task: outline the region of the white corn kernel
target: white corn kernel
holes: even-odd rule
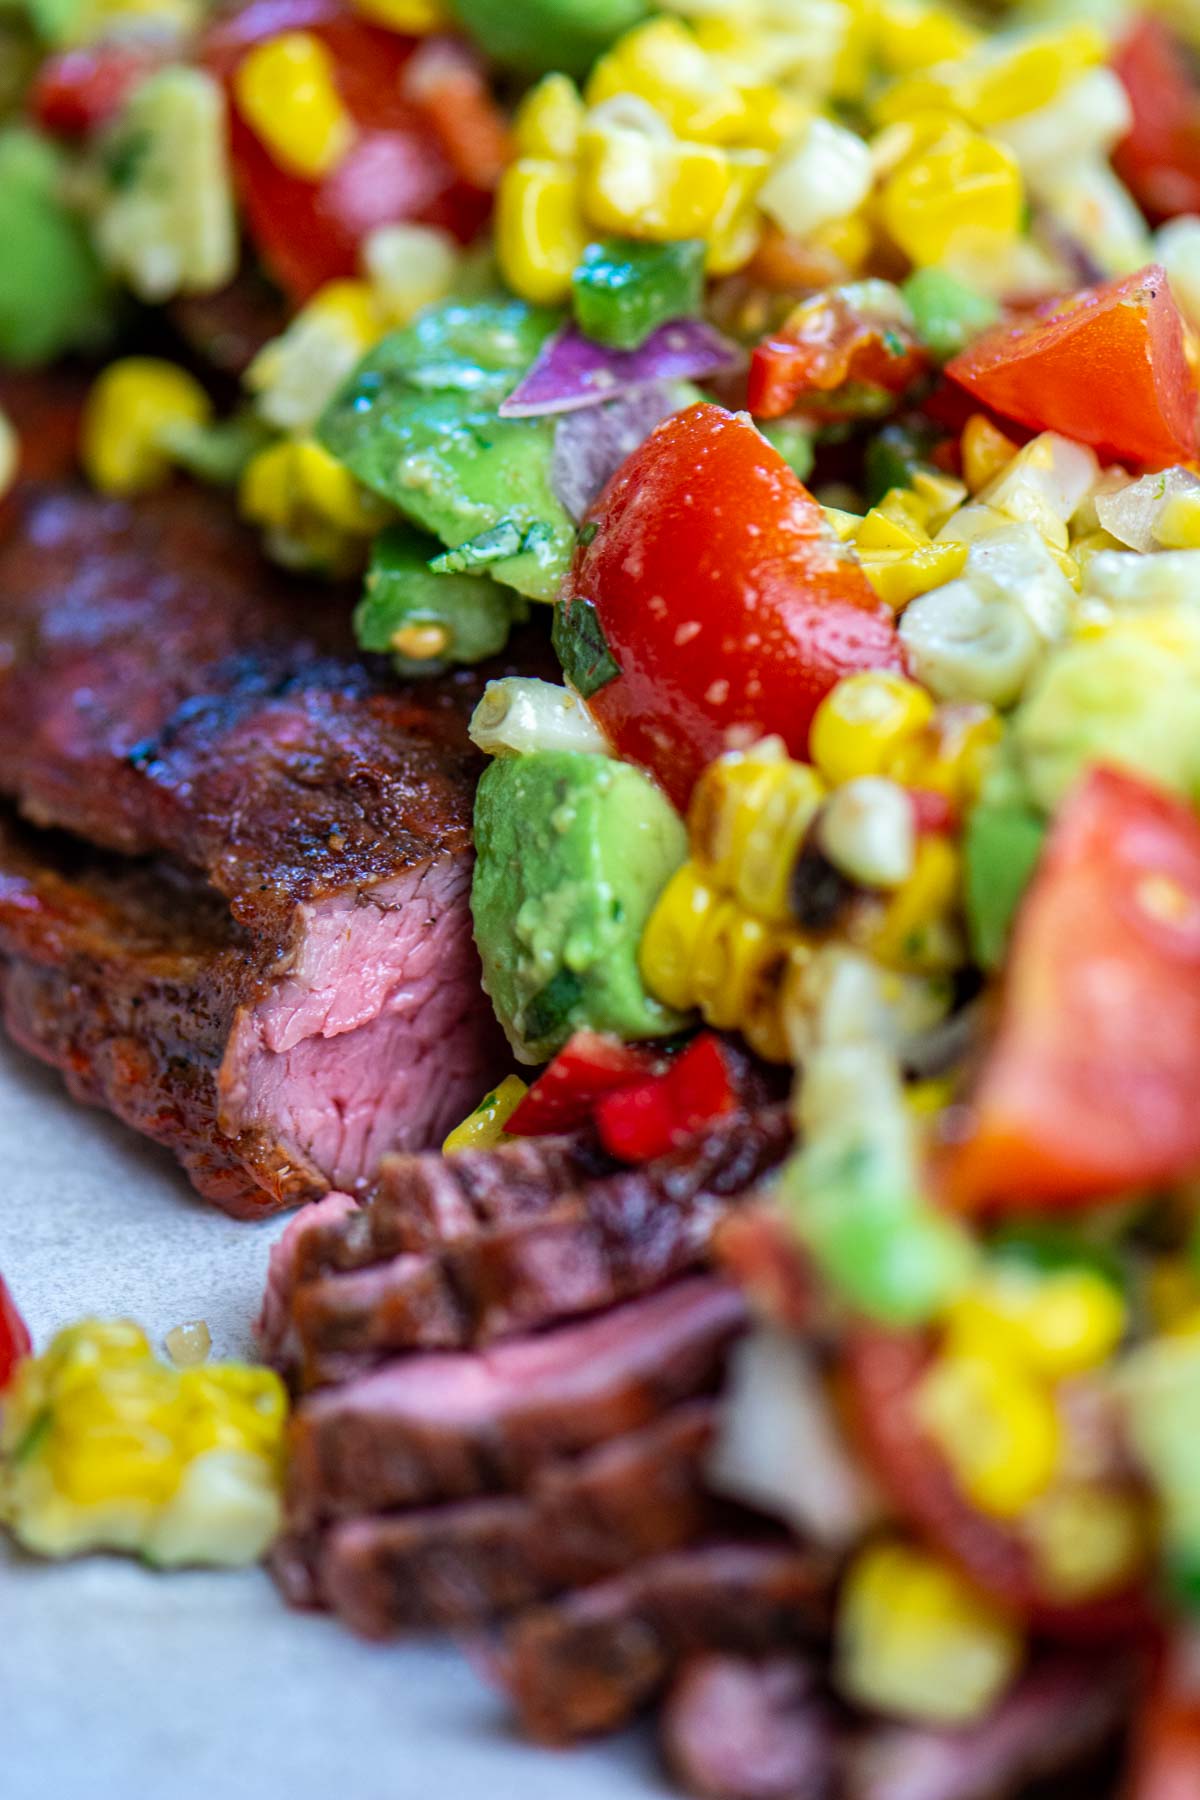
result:
[[[571,690],[536,678],[509,677],[489,682],[470,720],[469,735],[484,753],[500,756],[548,750],[608,754],[609,746],[582,698]]]
[[[818,833],[822,849],[834,865],[853,880],[869,888],[890,889],[899,888],[912,873],[915,855],[916,831],[912,804],[904,790],[894,782],[879,776],[863,776],[834,789],[819,818]]]
[[[961,578],[915,599],[901,617],[899,631],[915,675],[941,700],[985,700],[1001,708],[1017,700],[1042,655],[1042,642],[1022,607],[1008,600],[984,598],[969,581]]]

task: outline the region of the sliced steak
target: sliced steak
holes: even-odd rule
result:
[[[469,920],[470,818],[477,763],[464,729],[479,677],[401,690],[335,649],[347,631],[345,601],[270,572],[222,500],[191,489],[129,507],[60,490],[25,487],[0,548],[0,784],[36,823],[65,827],[104,847],[193,871],[226,901],[224,932],[205,912],[208,966],[188,937],[188,978],[175,987],[177,1055],[196,1059],[194,1111],[178,1148],[202,1192],[245,1213],[362,1185],[387,1149],[428,1146],[466,1110],[502,1063],[502,1047],[481,988]],[[76,1088],[136,1122],[161,1116],[160,1141],[175,1142],[170,1108],[122,1094],[123,1085],[172,1087],[173,1072],[159,1068],[166,1033],[155,1016],[146,1032],[119,1029],[154,970],[139,963],[149,913],[110,885],[103,925],[116,1001],[103,1018],[110,981],[74,987],[94,951],[86,929],[61,941],[22,930],[18,914],[40,879],[29,863],[19,867],[1,952],[31,992],[8,1003],[12,1029],[38,1054],[70,1071]],[[84,870],[76,916],[86,917],[109,877]],[[152,958],[173,952],[169,910],[149,938]],[[131,1047],[117,1078],[104,1067],[115,1034]],[[191,1140],[208,1138],[219,1173],[210,1184]],[[183,1015],[203,1014],[199,1044]],[[69,1000],[71,1016],[55,1031],[55,1012]]]
[[[757,1662],[729,1655],[707,1654],[687,1662],[664,1704],[659,1727],[667,1763],[686,1792],[708,1800],[834,1800],[837,1790],[837,1739],[828,1703],[822,1694],[812,1662],[788,1655]]]
[[[489,1164],[493,1180],[512,1167],[516,1193],[497,1183],[491,1192],[493,1218],[509,1210],[513,1221],[461,1235],[455,1229],[441,1252],[406,1252],[385,1261],[296,1280],[290,1313],[305,1385],[317,1385],[348,1356],[375,1357],[399,1349],[465,1347],[621,1303],[705,1263],[716,1223],[731,1205],[783,1159],[792,1138],[788,1111],[781,1107],[721,1120],[683,1149],[639,1168],[586,1177],[567,1149],[545,1150],[548,1174],[565,1177],[563,1190],[527,1180],[533,1144],[477,1154],[468,1179],[478,1182]],[[343,1264],[370,1252],[377,1197],[370,1194],[359,1212],[343,1212],[322,1226],[320,1242],[305,1229],[305,1256]],[[456,1158],[391,1158],[385,1176],[390,1209],[401,1163],[407,1166],[401,1183],[414,1191],[461,1189]]]
[[[702,1490],[702,1465],[713,1430],[713,1401],[697,1400],[676,1408],[648,1426],[568,1461],[554,1462],[535,1472],[526,1494],[483,1498],[336,1522],[304,1555],[320,1599],[354,1630],[372,1639],[433,1626],[463,1628],[536,1603],[563,1589],[612,1575],[646,1556],[680,1546],[716,1525],[718,1509]],[[297,1552],[284,1551],[285,1569]]]
[[[291,1426],[291,1515],[302,1529],[322,1516],[344,1515],[524,1488],[533,1470],[555,1456],[569,1456],[643,1425],[682,1400],[711,1390],[718,1377],[726,1348],[745,1323],[744,1303],[734,1290],[713,1278],[695,1277],[592,1319],[504,1343],[488,1351],[413,1356],[393,1361],[372,1374],[316,1393],[300,1403]]]
[[[561,1744],[620,1726],[656,1695],[682,1661],[701,1651],[726,1651],[754,1657],[811,1645],[825,1636],[829,1617],[832,1570],[824,1560],[791,1546],[762,1543],[707,1543],[646,1560],[625,1573],[523,1614],[507,1632],[501,1663],[502,1678],[529,1733],[543,1742]]]

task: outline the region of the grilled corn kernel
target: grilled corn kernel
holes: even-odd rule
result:
[[[239,63],[234,78],[234,95],[240,111],[275,161],[284,170],[305,180],[318,181],[333,171],[350,149],[355,133],[353,122],[338,92],[332,55],[324,43],[310,32],[286,32],[252,48]]]
[[[406,34],[423,35],[453,27],[451,15],[440,0],[353,0],[354,8],[368,19],[389,29]]]
[[[1144,1567],[1151,1544],[1150,1522],[1144,1503],[1128,1491],[1108,1488],[1098,1483],[1057,1483],[1024,1511],[1020,1534],[1032,1553],[1040,1586],[1051,1599],[1070,1606],[1130,1585]]]
[[[212,409],[206,393],[190,374],[168,361],[132,356],[109,365],[90,389],[81,427],[81,459],[88,478],[102,494],[130,496],[151,491],[166,482],[172,465],[164,441],[171,428],[182,424],[201,425],[208,423]]]
[[[594,67],[586,89],[587,104],[594,107],[617,96],[632,94],[648,102],[678,137],[715,144],[727,144],[737,139],[746,125],[748,106],[740,90],[722,75],[720,69],[681,22],[659,17],[626,33]]]
[[[761,151],[736,149],[727,152],[726,159],[729,181],[724,200],[709,229],[705,266],[708,273],[715,276],[731,273],[744,266],[755,253],[762,235],[763,221],[756,199],[769,167],[769,158]]]
[[[918,839],[912,873],[897,890],[879,916],[868,920],[854,933],[862,948],[888,967],[912,972],[933,972],[957,966],[962,959],[962,944],[952,923],[960,893],[961,872],[958,852],[945,836],[930,833]]]
[[[1126,1306],[1116,1288],[1095,1270],[1081,1267],[1041,1275],[1017,1269],[1001,1269],[980,1280],[956,1300],[947,1313],[946,1324],[950,1348],[961,1353],[986,1353],[989,1345],[1051,1381],[1065,1378],[1104,1364],[1119,1344],[1126,1328]]]
[[[375,229],[366,239],[361,252],[364,270],[369,280],[374,307],[383,325],[389,329],[408,324],[423,307],[445,296],[452,290],[459,263],[458,247],[449,234],[434,227],[408,222],[400,222]]]
[[[565,301],[571,292],[571,278],[586,246],[586,234],[579,214],[575,174],[571,165],[522,156],[507,169],[501,181],[497,202],[496,248],[502,274],[513,291],[535,304],[550,304]]]
[[[733,178],[729,156],[709,145],[653,135],[617,122],[597,123],[594,119],[586,126],[581,142],[580,199],[589,224],[602,231],[654,241],[670,241],[686,238],[709,238],[727,202]]]
[[[155,1562],[241,1563],[258,1559],[278,1530],[286,1396],[272,1372],[233,1365],[174,1370],[156,1360],[144,1333],[130,1323],[89,1321],[60,1332],[42,1355],[23,1362],[7,1394],[0,1444],[0,1498],[3,1514],[21,1543],[40,1554],[62,1556],[102,1547],[134,1551]]]
[[[961,445],[963,472],[966,485],[972,495],[977,494],[997,478],[1017,454],[1018,446],[1001,431],[984,414],[974,414],[968,420],[962,434]]]
[[[1077,77],[1107,60],[1108,48],[1105,34],[1093,25],[1078,23],[1050,32],[990,40],[965,57],[896,82],[881,95],[875,106],[876,117],[884,124],[910,117],[915,112],[939,106],[954,110],[976,127],[985,128],[1045,107]]]
[[[904,786],[943,794],[961,808],[974,801],[1002,734],[999,716],[991,705],[967,702],[943,705],[923,728],[898,744],[885,772]]]
[[[926,1552],[895,1542],[882,1542],[863,1550],[852,1564],[841,1591],[836,1628],[835,1672],[838,1686],[847,1697],[874,1710],[941,1725],[964,1725],[985,1714],[1016,1674],[1022,1651],[1021,1639],[1008,1617],[967,1583],[951,1565]]]
[[[943,1451],[965,1495],[982,1510],[996,1517],[1014,1518],[1049,1487],[1059,1467],[1063,1444],[1062,1428],[1052,1390],[1018,1363],[1001,1361],[993,1355],[952,1351],[935,1361],[921,1383],[918,1406],[921,1422]]]
[[[867,671],[842,678],[821,703],[815,715],[810,736],[810,752],[817,770],[833,787],[863,776],[885,774],[900,747],[918,733],[934,716],[933,701],[923,688],[902,676],[886,671]]]
[[[831,862],[853,881],[867,888],[898,889],[910,878],[914,867],[916,831],[912,805],[905,791],[884,776],[862,776],[835,789],[820,816],[817,828],[821,847]]]
[[[789,880],[801,842],[825,795],[824,784],[814,768],[788,759],[777,741],[749,752],[721,757],[708,766],[696,787],[689,811],[689,830],[693,855],[716,886],[734,894],[742,905],[769,922],[784,924],[790,920]]]
[[[926,543],[909,549],[864,549],[859,557],[863,571],[878,597],[894,611],[898,612],[918,597],[955,579],[966,565],[968,551],[966,545]]]
[[[528,1085],[515,1075],[509,1075],[493,1090],[488,1093],[471,1114],[449,1133],[442,1145],[443,1154],[451,1154],[465,1150],[487,1150],[510,1140],[505,1128],[508,1120],[528,1091]]]
[[[546,160],[569,160],[577,154],[585,113],[583,102],[574,83],[564,74],[549,74],[528,92],[518,108],[514,123],[514,140],[518,156]]]
[[[986,239],[1016,238],[1022,225],[1023,189],[1019,166],[1009,150],[982,136],[963,131],[949,134],[922,153],[907,159],[889,176],[879,196],[880,219],[893,241],[914,264],[921,266],[942,262],[958,244]]]

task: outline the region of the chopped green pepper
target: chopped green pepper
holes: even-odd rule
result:
[[[700,239],[651,244],[616,238],[587,246],[572,282],[575,319],[586,336],[613,349],[629,351],[639,348],[658,328],[674,319],[698,314],[702,303],[706,246]]]
[[[1000,318],[1000,309],[993,300],[942,268],[931,266],[920,269],[905,282],[902,291],[911,310],[918,339],[937,361],[945,362],[963,350],[972,339]]]

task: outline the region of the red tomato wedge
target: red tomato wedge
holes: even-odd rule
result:
[[[918,1337],[865,1327],[851,1333],[845,1349],[842,1370],[850,1413],[870,1466],[898,1515],[964,1571],[978,1586],[1048,1636],[1074,1643],[1110,1639],[1148,1630],[1153,1620],[1139,1588],[1130,1588],[1070,1605],[1052,1600],[1043,1592],[1030,1553],[1015,1532],[1000,1522],[983,1515],[963,1497],[943,1456],[923,1431],[915,1411],[915,1395],[928,1360],[926,1345]]]
[[[702,403],[666,421],[622,466],[590,513],[565,590],[563,623],[569,636],[575,602],[592,606],[619,673],[587,696],[600,722],[622,755],[653,772],[676,804],[684,808],[700,770],[732,743],[778,732],[794,755],[804,755],[813,714],[825,694],[845,674],[868,668],[903,668],[903,657],[891,613],[878,599],[852,554],[836,541],[818,504],[748,419]]]
[[[1133,114],[1131,129],[1112,154],[1116,171],[1154,222],[1183,213],[1200,212],[1200,88],[1190,71],[1187,53],[1158,18],[1142,14],[1118,44],[1111,65],[1127,92]]]
[[[378,225],[414,220],[443,228],[465,243],[475,236],[489,216],[490,194],[461,177],[437,121],[445,116],[451,63],[445,60],[440,78],[428,74],[429,45],[370,24],[336,0],[254,0],[216,23],[206,37],[202,58],[232,93],[233,74],[247,50],[286,31],[307,31],[320,38],[333,55],[340,95],[358,130],[354,145],[334,170],[318,182],[305,180],[280,167],[231,101],[231,141],[235,171],[252,236],[265,261],[295,301],[302,301],[328,280],[357,273],[359,243]],[[408,92],[408,74],[417,54],[427,58],[426,91]],[[469,53],[455,46],[452,65],[460,99]]]
[[[996,326],[948,365],[945,372],[987,407],[1035,430],[1053,430],[1092,446],[1102,457],[1157,467],[1194,458],[1200,446],[1197,429],[1198,388],[1185,353],[1183,324],[1162,267],[1152,264],[1137,273],[1087,288],[1017,323]]]
[[[1200,1793],[1200,1693],[1196,1687],[1195,1670],[1189,1675],[1182,1665],[1187,1660],[1186,1647],[1172,1656],[1169,1651],[1163,1658],[1134,1730],[1132,1772],[1121,1800],[1194,1800]]]
[[[29,1355],[32,1347],[29,1333],[1,1276],[0,1278],[0,1390],[7,1385],[18,1362]]]
[[[590,1121],[602,1096],[641,1082],[664,1068],[663,1056],[644,1047],[628,1045],[612,1034],[584,1029],[576,1031],[527,1092],[504,1127],[510,1135],[535,1136],[569,1131]]]
[[[1200,1158],[1200,825],[1188,806],[1127,774],[1103,768],[1088,774],[1064,804],[1017,920],[998,1030],[973,1099],[970,1134],[951,1153],[946,1170],[951,1197],[966,1208],[1068,1208],[1194,1173]]]

